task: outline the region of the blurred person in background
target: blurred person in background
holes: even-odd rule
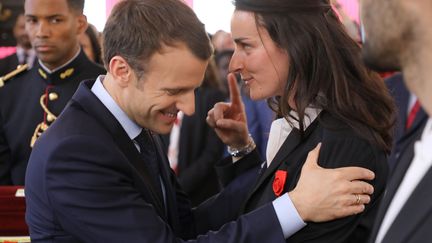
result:
[[[101,45],[99,36],[99,32],[97,30],[93,25],[89,24],[85,32],[79,36],[79,40],[80,44],[88,58],[92,61],[98,64],[103,65],[101,54]]]
[[[358,43],[361,43],[360,27],[358,23],[350,16],[348,14],[341,3],[337,0],[331,0],[331,3],[336,10],[346,30],[350,37]],[[358,0],[351,0],[353,5],[354,3],[358,5]]]
[[[432,196],[431,192],[432,178],[432,118],[432,82],[431,78],[432,52],[432,1],[426,0],[389,0],[385,1],[367,0],[362,0],[361,11],[364,34],[363,56],[366,63],[371,67],[380,71],[391,71],[400,70],[403,74],[404,85],[408,88],[404,103],[415,104],[414,97],[418,99],[420,105],[429,117],[421,128],[412,128],[415,132],[407,137],[412,141],[399,153],[392,176],[388,182],[387,190],[380,207],[370,240],[371,243],[407,243],[432,242]],[[401,116],[407,115],[410,104],[404,109],[399,110]],[[411,116],[414,124],[417,117]],[[410,128],[406,131],[410,133]]]
[[[232,39],[231,34],[222,30],[218,30],[212,35],[211,40],[216,54],[225,50],[233,50],[234,48],[234,43]]]
[[[8,56],[0,60],[0,77],[16,69],[18,65],[28,64],[28,70],[32,67],[34,62],[36,58],[36,53],[32,48],[30,40],[28,35],[25,29],[25,21],[24,10],[23,10],[17,14],[13,28],[13,34],[17,44],[16,49],[16,53]]]
[[[399,72],[385,79],[385,82],[395,101],[397,109],[397,119],[395,133],[395,137],[391,153],[388,159],[389,165],[392,170],[394,170],[402,153],[408,149],[411,151],[411,156],[414,156],[414,152],[412,148],[415,141],[418,140],[428,119],[428,116],[422,107],[416,95],[409,91],[405,84],[403,74]]]

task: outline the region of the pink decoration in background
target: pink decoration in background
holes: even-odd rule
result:
[[[106,0],[106,17],[107,19],[111,11],[115,4],[119,2],[120,1],[122,0]]]
[[[16,47],[0,47],[0,58],[3,58],[8,56],[16,52]]]
[[[338,0],[338,1],[342,6],[346,13],[354,20],[358,23],[359,23],[359,4],[358,0]],[[378,1],[380,0],[375,0]]]
[[[123,0],[106,0],[106,17],[107,19],[111,11],[115,4]],[[193,6],[193,0],[184,0],[186,3],[187,4],[192,8]]]
[[[186,3],[187,4],[192,8],[193,8],[193,0],[184,0]]]

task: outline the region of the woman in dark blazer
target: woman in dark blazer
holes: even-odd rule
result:
[[[236,44],[235,51],[230,64],[230,71],[240,74],[253,99],[269,99],[269,103],[280,119],[275,120],[272,125],[266,155],[267,160],[263,167],[257,181],[246,200],[240,213],[248,212],[293,189],[298,181],[302,166],[308,154],[317,144],[322,143],[319,159],[320,166],[331,168],[349,166],[359,166],[371,169],[376,174],[376,178],[372,183],[375,189],[370,202],[363,213],[324,223],[316,223],[306,222],[306,226],[287,240],[287,242],[366,242],[370,232],[379,202],[383,195],[388,171],[386,157],[392,146],[392,132],[395,116],[391,98],[379,77],[365,68],[360,57],[360,48],[347,34],[328,0],[234,0],[236,9],[233,15],[231,25],[232,36]],[[224,168],[258,160],[260,156],[254,148],[254,143],[248,135],[242,104],[234,103],[218,103],[209,113],[207,120],[222,140],[229,145],[235,164],[230,157],[222,162]],[[367,199],[354,194],[346,200],[355,205]],[[295,205],[298,212],[302,217],[302,205]],[[234,84],[234,75],[229,75],[230,82]],[[231,90],[237,86],[231,85]]]

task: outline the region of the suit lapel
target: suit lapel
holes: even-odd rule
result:
[[[313,123],[309,126],[305,132],[304,136],[302,138],[300,131],[294,128],[285,140],[280,149],[279,149],[270,165],[267,169],[265,169],[262,175],[257,182],[247,197],[241,211],[242,213],[246,207],[249,200],[254,194],[263,184],[269,177],[273,176],[275,172],[281,165],[285,160],[301,143],[305,139],[314,131],[317,126],[319,122],[319,117],[317,117]]]
[[[417,186],[395,219],[395,220],[388,230],[383,240],[383,243],[401,243],[406,242],[412,233],[421,222],[424,217],[428,217],[431,213],[432,207],[432,195],[430,192],[430,187],[432,184],[432,167],[431,167]]]
[[[422,129],[422,128],[426,122],[428,117],[426,113],[423,109],[421,107],[417,114],[413,123],[409,129],[407,130],[405,130],[405,123],[403,123],[403,129],[401,132],[401,136],[399,140],[397,142],[400,144],[404,142],[405,140],[406,139],[411,137],[413,133],[417,132],[417,130]]]
[[[95,118],[112,136],[114,141],[137,172],[139,180],[135,180],[142,186],[136,189],[146,188],[148,190],[139,190],[144,194],[145,198],[152,200],[152,204],[160,216],[164,218],[165,212],[162,199],[157,191],[156,186],[148,173],[149,173],[144,164],[140,156],[138,151],[129,137],[120,124],[110,112],[91,91],[90,89],[94,82],[89,80],[81,83],[76,93],[72,98],[72,102],[81,106],[87,113]]]
[[[413,139],[410,140],[410,143],[405,145],[400,157],[397,161],[396,166],[393,173],[390,178],[387,184],[386,190],[378,212],[375,221],[371,237],[374,242],[375,240],[383,220],[392,200],[404,177],[414,157],[414,146],[415,142],[419,139],[422,133],[425,123],[422,126],[416,129],[415,134],[412,135]]]
[[[176,198],[174,198],[175,190],[172,185],[171,181],[175,176],[173,171],[171,170],[168,159],[165,152],[163,143],[160,136],[155,134],[152,134],[158,153],[161,169],[161,174],[164,184],[166,200],[166,205],[168,220],[170,221],[170,225],[175,229],[179,228],[179,225],[177,211]]]
[[[279,167],[283,161],[284,158],[288,157],[289,154],[300,144],[301,140],[301,135],[299,130],[295,129],[294,128],[285,140],[280,149],[279,149],[269,167],[265,170],[263,175],[262,175],[258,181],[256,186],[253,191],[268,177],[273,175],[274,173]]]
[[[386,190],[375,220],[373,230],[371,234],[371,239],[375,242],[380,227],[392,200],[413,158],[414,154],[412,143],[409,147],[408,145],[398,160],[396,167],[387,184]]]

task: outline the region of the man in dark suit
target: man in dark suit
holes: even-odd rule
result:
[[[430,116],[432,112],[432,86],[430,68],[432,64],[432,31],[430,27],[432,23],[432,1],[415,0],[411,1],[397,0],[380,1],[370,0],[363,0],[362,9],[365,34],[363,49],[363,54],[366,62],[372,67],[378,70],[401,70],[404,75],[405,83],[410,91],[416,95],[425,111]],[[432,183],[432,121],[430,117],[423,129],[418,129],[413,136],[418,140],[405,147],[397,161],[395,169],[387,187],[375,224],[371,239],[372,243],[399,243],[432,242],[432,197],[430,191]]]
[[[197,237],[197,242],[284,242],[285,238],[303,226],[303,220],[321,221],[361,212],[365,207],[346,200],[352,193],[371,193],[371,186],[356,179],[372,179],[373,174],[362,168],[348,168],[336,171],[322,169],[308,162],[297,187],[289,194],[293,202],[302,206],[302,210],[296,211],[288,195],[264,206],[236,220],[236,214],[244,197],[254,180],[254,163],[233,171],[233,175],[240,174],[221,194],[194,210],[191,209],[169,166],[158,134],[169,133],[179,111],[190,116],[194,111],[194,91],[201,83],[212,49],[203,25],[189,7],[179,0],[165,0],[163,5],[159,0],[120,1],[113,10],[106,24],[104,32],[104,60],[108,73],[96,79],[83,82],[62,114],[35,144],[28,166],[26,177],[26,218],[33,242],[178,242]],[[342,186],[336,191],[328,186],[332,181]]]
[[[0,184],[7,185],[23,185],[27,164],[33,144],[38,138],[56,119],[72,96],[83,79],[95,78],[105,72],[103,68],[89,61],[79,46],[78,35],[86,30],[87,24],[83,11],[84,1],[70,0],[55,1],[51,0],[30,0],[25,2],[26,27],[31,41],[37,53],[38,59],[32,69],[18,74],[12,79],[5,81],[5,86],[0,89]]]
[[[409,91],[404,83],[403,74],[401,73],[397,73],[385,80],[386,84],[395,100],[396,106],[398,109],[398,117],[395,132],[394,143],[392,151],[388,159],[389,165],[392,171],[397,164],[398,159],[406,147],[411,146],[416,139],[416,135],[424,126],[428,118],[427,114],[419,104],[417,98]]]
[[[15,39],[17,43],[16,49],[16,53],[8,56],[0,60],[0,76],[3,76],[12,71],[16,69],[18,65],[23,64],[28,64],[28,68],[31,68],[35,60],[36,56],[35,52],[32,48],[30,40],[28,35],[25,30],[25,20],[24,11],[17,13],[17,14],[13,28],[13,34]]]

